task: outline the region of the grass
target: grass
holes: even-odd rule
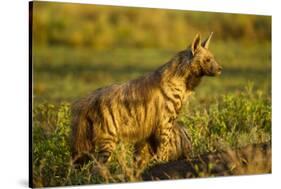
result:
[[[93,161],[79,170],[74,167],[71,162],[69,140],[70,129],[69,124],[70,120],[69,111],[69,104],[61,104],[57,105],[47,104],[41,104],[34,108],[33,141],[33,172],[35,186],[46,186],[77,185],[95,183],[124,182],[142,181],[141,172],[133,162],[132,150],[121,145],[116,150],[110,163],[106,166],[100,165],[97,167]],[[192,142],[192,156],[224,149],[241,147],[248,144],[266,142],[271,140],[271,106],[270,100],[266,100],[262,92],[245,91],[237,95],[224,95],[215,99],[213,103],[208,106],[201,106],[193,100],[190,104],[194,108],[186,107],[187,112],[183,111],[180,119],[186,126],[190,134]],[[203,176],[207,174],[200,174]]]
[[[80,169],[76,169],[71,163],[69,142],[70,126],[70,105],[73,100],[85,95],[99,87],[115,83],[120,83],[144,74],[156,68],[167,61],[177,51],[164,49],[113,49],[109,51],[90,51],[89,49],[77,48],[76,49],[57,47],[51,48],[44,47],[33,50],[33,73],[34,77],[33,86],[33,98],[34,102],[33,111],[33,180],[34,186],[49,186],[76,185],[98,183],[123,182],[133,182],[142,180],[141,171],[136,168],[133,162],[132,151],[128,144],[120,144],[111,161],[106,166],[91,162]],[[250,144],[271,141],[271,51],[269,42],[254,45],[235,43],[230,41],[226,43],[218,42],[211,45],[211,49],[224,69],[221,77],[211,78],[205,78],[180,114],[179,121],[185,125],[191,137],[192,147],[192,156],[224,149],[241,147]]]

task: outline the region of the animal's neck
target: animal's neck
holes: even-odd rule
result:
[[[168,102],[168,101],[172,102],[175,112],[175,118],[180,111],[182,107],[185,103],[187,98],[190,93],[186,91],[186,86],[183,78],[170,78],[168,79],[164,79],[161,81],[160,88],[162,94],[166,100],[163,102]]]
[[[202,79],[202,77],[200,74],[199,76],[195,74],[189,73],[191,74],[188,74],[185,80],[186,86],[186,90],[189,91],[193,91],[200,83]]]
[[[171,96],[178,96],[181,102],[180,104],[184,104],[187,98],[187,97],[199,84],[203,75],[199,72],[201,71],[195,67],[191,64],[186,60],[185,59],[185,63],[181,63],[179,62],[183,60],[178,57],[175,57],[167,63],[160,67],[156,72],[159,73],[160,77],[160,86],[163,91]],[[189,57],[186,58],[190,59]]]
[[[181,108],[182,106],[186,102],[187,98],[192,92],[199,84],[201,80],[202,76],[202,75],[198,73],[194,73],[189,69],[187,69],[185,75],[180,77],[181,76],[172,74],[167,77],[167,75],[163,74],[162,77],[160,87],[161,85],[162,92],[164,92],[169,98],[176,99],[179,105],[176,109],[177,109],[178,112]]]

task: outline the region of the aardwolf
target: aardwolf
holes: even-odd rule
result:
[[[139,152],[147,143],[150,144],[152,149],[155,149],[155,157],[161,161],[165,161],[169,160],[171,156],[169,148],[172,134],[171,133],[176,123],[177,117],[187,98],[200,82],[203,76],[212,76],[219,75],[222,69],[215,59],[213,55],[208,49],[212,33],[209,37],[201,43],[201,37],[197,34],[192,43],[187,49],[179,52],[166,63],[154,71],[134,80],[132,80],[120,85],[113,85],[95,90],[92,94],[81,99],[74,103],[72,110],[72,157],[75,160],[83,154],[94,154],[100,162],[106,163],[119,142],[129,142],[135,145],[136,152]]]

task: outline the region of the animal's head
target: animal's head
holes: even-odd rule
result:
[[[212,32],[207,39],[203,42],[201,42],[201,38],[199,34],[196,35],[190,47],[189,51],[191,51],[191,65],[194,70],[201,75],[212,76],[220,75],[222,70],[222,68],[216,61],[213,54],[208,50],[208,49],[212,35]]]

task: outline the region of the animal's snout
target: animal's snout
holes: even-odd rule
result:
[[[215,75],[220,75],[222,71],[222,67],[218,65]]]

